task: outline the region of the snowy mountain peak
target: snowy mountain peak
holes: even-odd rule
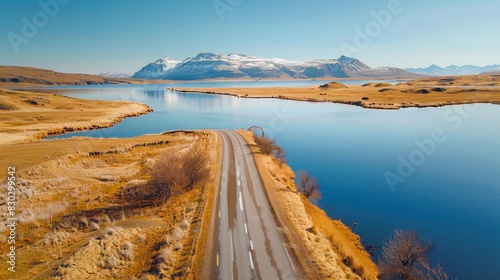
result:
[[[259,59],[258,57],[250,56],[245,54],[231,53],[227,55],[228,58],[235,59]]]
[[[348,57],[343,55],[341,57],[337,59],[340,63],[344,63],[351,64],[355,63],[357,60],[358,59]]]
[[[180,62],[175,60],[174,60],[169,57],[166,56],[162,57],[163,58],[157,60],[155,63],[163,63],[176,62]]]
[[[343,56],[337,59],[322,59],[306,61],[294,61],[278,58],[267,59],[244,54],[232,53],[226,55],[203,52],[179,62],[166,57],[147,65],[133,75],[134,78],[142,78],[176,80],[185,80],[246,78],[247,79],[302,79],[362,77],[371,78],[389,78],[408,77],[409,73],[401,69],[388,67],[384,68],[372,68],[357,59]]]
[[[201,52],[203,53],[199,53],[196,57],[192,58],[195,60],[209,60],[221,58],[219,57],[221,56],[210,52]]]

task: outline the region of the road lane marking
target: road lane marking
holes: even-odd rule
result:
[[[235,262],[234,261],[233,248],[233,239],[232,232],[230,229],[229,233],[230,239],[230,245],[231,259],[231,263]]]
[[[246,234],[248,234],[247,223],[244,224]]]
[[[249,250],[248,254],[249,253],[250,262],[252,270],[253,268],[254,270],[254,266],[251,253]]]
[[[240,193],[239,198],[240,210],[243,211],[242,199],[241,192]]]
[[[217,254],[216,258],[216,262],[218,268],[219,266],[219,254]]]
[[[290,256],[287,249],[285,248],[287,247],[284,247],[284,249],[288,257],[290,263],[292,267],[292,268],[294,271],[295,273],[295,269],[292,261],[291,260]],[[284,243],[283,246],[286,246],[285,245]]]
[[[250,240],[251,249],[253,252],[254,249],[252,240]]]
[[[221,212],[219,209],[218,216],[220,219]]]

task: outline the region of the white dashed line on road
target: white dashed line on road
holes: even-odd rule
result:
[[[243,206],[241,193],[240,191],[239,198],[240,210],[243,211]]]
[[[253,268],[254,270],[254,266],[251,253],[249,250],[248,254],[249,253],[250,262],[252,270]]]

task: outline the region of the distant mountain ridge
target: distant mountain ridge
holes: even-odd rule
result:
[[[452,65],[445,67],[441,67],[434,64],[426,68],[405,68],[406,71],[414,73],[423,75],[436,76],[446,76],[467,75],[480,74],[482,73],[499,71],[500,65],[476,66],[472,65],[468,65],[460,66]]]
[[[96,75],[107,77],[118,78],[129,78],[133,75],[132,74],[119,72],[101,72]]]
[[[306,61],[295,61],[278,58],[269,59],[234,53],[224,55],[205,52],[189,58],[179,61],[164,57],[148,64],[134,74],[131,78],[178,80],[226,79],[307,79],[332,78],[413,78],[419,76],[399,68],[389,67],[373,68],[354,58],[343,56],[337,59],[321,59]]]

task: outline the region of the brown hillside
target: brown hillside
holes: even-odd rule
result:
[[[156,82],[151,80],[145,80],[122,78],[113,78],[96,75],[82,74],[72,74],[57,72],[50,70],[30,67],[10,66],[0,66],[0,87],[32,86],[36,86],[43,85],[47,86],[52,85],[83,85],[106,84],[128,84],[147,83]]]

